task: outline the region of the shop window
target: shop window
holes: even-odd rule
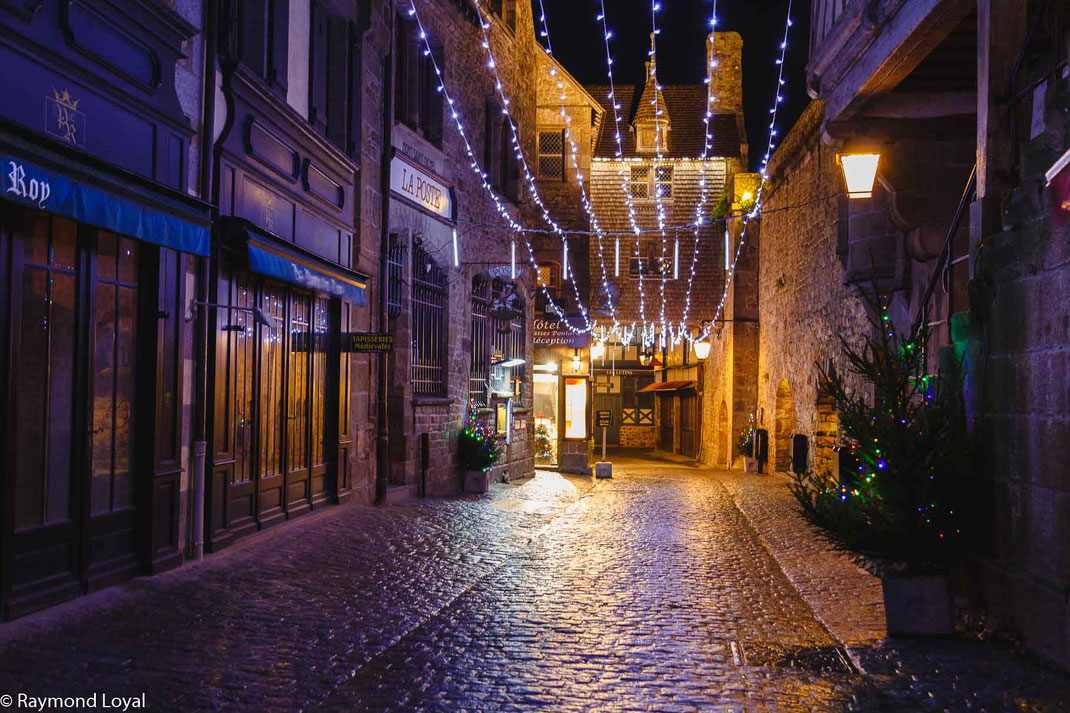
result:
[[[489,337],[490,285],[489,281],[477,278],[473,281],[471,317],[471,353],[469,377],[469,400],[474,404],[481,407],[488,405],[488,397],[490,370],[490,344]]]
[[[325,3],[316,1],[312,3],[309,54],[310,67],[309,78],[309,121],[327,136],[329,140],[353,159],[359,159],[360,142],[361,56],[360,36],[354,25],[341,16],[331,11]]]
[[[516,290],[516,283],[496,278],[492,284],[491,312],[493,319],[493,329],[491,337],[492,390],[497,395],[510,397],[517,403],[522,402],[522,391],[526,370],[525,335],[526,315]]]
[[[586,440],[588,436],[588,377],[564,377],[564,411],[563,415],[565,427],[564,438],[568,440]]]
[[[408,126],[436,146],[441,147],[443,135],[443,94],[439,89],[440,83],[435,72],[436,65],[440,68],[445,66],[443,46],[434,40],[430,41],[430,53],[426,52],[425,42],[419,35],[419,28],[413,20],[405,15],[398,17],[397,26],[395,75],[395,120]]]
[[[538,176],[542,179],[565,180],[565,141],[563,128],[556,130],[539,130],[537,151],[538,159]]]
[[[447,273],[434,260],[421,244],[416,244],[413,249],[412,306],[412,383],[413,393],[418,396],[446,396],[446,370],[445,366],[447,329],[446,325]]]

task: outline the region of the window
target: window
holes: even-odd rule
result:
[[[232,16],[231,22],[226,25],[235,28],[235,33],[232,37],[232,52],[238,59],[275,88],[285,92],[287,75],[289,4],[287,0],[232,0],[231,10]]]
[[[476,278],[473,283],[471,317],[471,355],[469,381],[469,400],[476,405],[483,407],[488,405],[488,386],[490,367],[490,360],[488,332],[490,304],[490,283],[484,279]]]
[[[503,20],[510,30],[515,30],[516,16],[516,0],[490,0],[490,6],[493,13]]]
[[[629,188],[630,197],[634,199],[644,199],[649,196],[648,189],[648,184],[650,169],[645,166],[633,166],[630,173]]]
[[[441,147],[443,134],[443,95],[438,89],[440,85],[434,67],[445,67],[443,46],[432,41],[430,54],[425,53],[424,40],[420,38],[417,24],[406,15],[397,19],[395,78],[395,120],[408,126],[436,146]]]
[[[673,197],[673,166],[662,165],[657,167],[645,166],[632,166],[629,181],[629,192],[632,199],[652,199],[659,198],[666,201]]]
[[[412,306],[412,381],[413,393],[418,396],[446,396],[446,324],[447,274],[418,243],[413,249]]]
[[[673,194],[672,188],[673,176],[673,166],[659,166],[655,168],[655,180],[654,193],[655,197],[663,199],[671,199]]]
[[[663,257],[660,242],[645,242],[640,245],[641,253],[637,255],[633,253],[629,263],[629,277],[638,278],[641,272],[643,278],[664,278],[673,276],[673,257],[671,249],[666,249]]]
[[[354,159],[359,157],[360,143],[361,53],[360,34],[355,25],[339,15],[332,13],[325,4],[318,0],[312,3],[309,54],[309,121],[323,133],[338,147]]]
[[[546,131],[542,130],[538,131],[538,172],[539,178],[548,179],[565,180],[565,150],[564,129]]]
[[[492,362],[504,362],[511,365],[493,367],[491,385],[494,392],[499,395],[509,395],[517,402],[521,402],[524,377],[526,370],[525,345],[525,328],[526,316],[522,303],[516,293],[516,283],[496,278],[492,285],[491,305],[492,313],[504,314],[503,310],[509,309],[514,313],[508,316],[498,316],[493,318],[491,340]]]
[[[657,127],[653,126],[647,126],[637,129],[636,136],[637,150],[642,151],[656,152],[660,148],[661,151],[665,151],[667,147],[666,127],[662,126]]]
[[[517,202],[520,196],[519,162],[512,144],[512,131],[505,120],[499,104],[491,96],[486,103],[484,166],[490,184],[509,200]]]

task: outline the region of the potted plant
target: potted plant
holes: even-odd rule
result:
[[[489,471],[498,460],[500,452],[500,437],[479,421],[474,407],[470,407],[466,423],[459,436],[458,449],[464,482],[465,492],[486,493],[489,489]]]
[[[755,455],[756,433],[756,425],[754,413],[750,415],[748,427],[741,431],[738,437],[736,445],[737,454],[743,458],[743,470],[746,472],[758,472],[758,461]]]
[[[961,378],[957,360],[951,359],[941,375],[927,374],[925,350],[929,337],[928,319],[919,319],[907,334],[896,333],[888,313],[889,297],[874,291],[867,296],[872,329],[858,348],[840,339],[850,372],[864,388],[851,390],[844,377],[819,365],[824,390],[834,405],[855,472],[837,479],[830,472],[797,474],[791,488],[805,516],[841,547],[857,554],[862,564],[882,578],[888,634],[893,635],[928,635],[950,633],[952,626],[948,573],[952,557],[964,541],[963,477],[971,450],[967,439],[961,395]]]

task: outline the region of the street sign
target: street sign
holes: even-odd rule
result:
[[[372,333],[348,332],[342,334],[342,342],[341,351],[347,353],[363,353],[392,352],[394,348],[395,335],[384,333]]]
[[[612,428],[612,410],[600,410],[602,409],[596,411],[596,428]]]

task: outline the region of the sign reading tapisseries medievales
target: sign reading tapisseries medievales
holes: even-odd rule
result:
[[[453,221],[452,189],[444,180],[423,167],[401,152],[395,152],[391,162],[390,173],[391,192],[422,209],[448,221]]]

